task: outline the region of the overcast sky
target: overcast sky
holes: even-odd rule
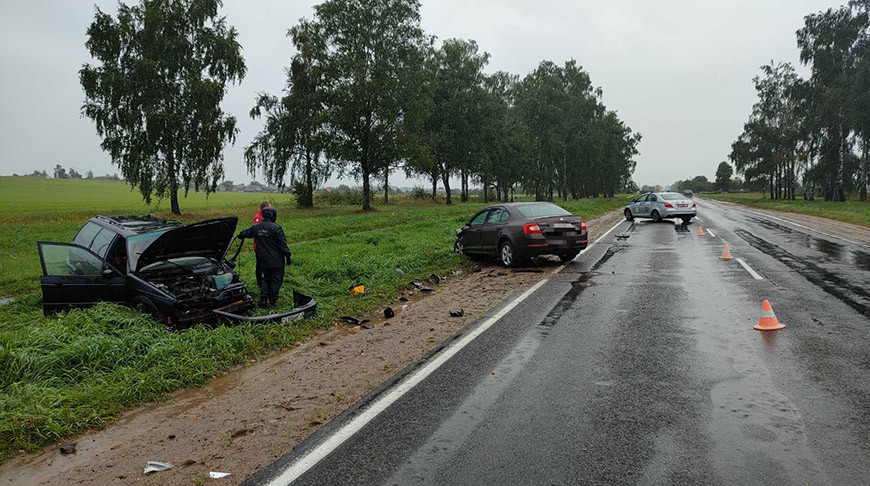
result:
[[[639,184],[666,184],[702,173],[712,179],[717,164],[726,158],[732,142],[741,131],[755,97],[751,81],[761,65],[771,60],[798,62],[795,34],[806,14],[839,5],[844,1],[800,0],[660,0],[610,1],[556,0],[423,0],[422,20],[425,30],[441,39],[456,37],[473,39],[492,56],[487,71],[504,70],[524,76],[545,58],[560,63],[572,57],[589,72],[595,85],[604,89],[604,103],[643,136],[634,179]],[[0,0],[0,174],[27,173],[60,165],[98,174],[118,172],[100,146],[92,122],[79,116],[83,95],[76,72],[90,59],[84,47],[86,29],[94,15],[94,1],[64,0]],[[238,183],[252,180],[245,170],[242,153],[261,125],[247,116],[258,91],[279,92],[284,82],[284,70],[293,52],[285,32],[302,17],[310,17],[315,0],[225,0],[223,12],[238,30],[249,73],[240,85],[232,86],[224,101],[224,109],[238,118],[240,131],[236,145],[227,149],[225,164],[227,178]],[[102,10],[115,13],[116,1],[97,1]],[[395,184],[409,186],[416,183],[395,176]]]

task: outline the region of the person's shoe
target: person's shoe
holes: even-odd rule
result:
[[[269,305],[269,301],[266,299],[261,297],[259,306],[262,307],[266,307]]]

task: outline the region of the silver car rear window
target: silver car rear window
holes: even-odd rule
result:
[[[676,200],[680,200],[685,199],[685,196],[675,193],[660,193],[659,195],[665,200],[670,200],[668,201]]]

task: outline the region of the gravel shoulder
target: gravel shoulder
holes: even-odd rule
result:
[[[237,484],[290,449],[398,371],[424,356],[428,351],[512,295],[532,285],[560,265],[556,259],[540,262],[541,273],[507,271],[489,262],[482,262],[478,273],[447,278],[430,292],[408,292],[407,300],[390,303],[397,315],[390,319],[369,315],[371,330],[341,322],[304,343],[223,374],[202,387],[177,391],[162,402],[146,405],[125,413],[111,427],[76,438],[77,452],[61,456],[57,446],[11,458],[0,466],[0,484],[71,485],[137,484],[188,485],[208,480],[210,471],[231,472],[220,484]],[[592,241],[622,218],[618,210],[587,222]],[[173,464],[173,469],[144,476],[143,468],[147,461],[161,461]],[[463,309],[463,317],[450,317],[448,310]]]
[[[866,245],[870,245],[870,228],[858,225],[821,217],[795,213],[756,208],[735,203],[709,199],[705,199],[705,201],[727,207],[738,207],[743,210],[756,212],[772,216],[801,225],[835,236]]]

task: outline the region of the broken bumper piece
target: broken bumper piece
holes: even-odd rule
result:
[[[220,318],[236,322],[250,322],[254,323],[277,322],[275,321],[284,323],[312,317],[316,314],[317,301],[311,297],[294,291],[293,296],[294,307],[291,310],[274,314],[262,316],[249,316],[237,314],[228,311],[236,304],[232,304],[212,311]]]

